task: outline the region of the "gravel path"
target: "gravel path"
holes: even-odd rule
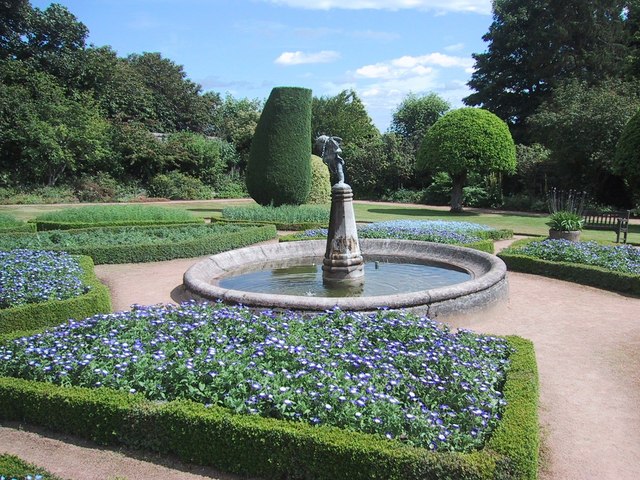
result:
[[[539,476],[543,480],[636,480],[640,469],[640,310],[640,299],[542,277],[509,272],[510,297],[508,301],[489,310],[466,317],[448,319],[449,323],[482,332],[498,334],[515,334],[534,340],[541,381],[540,417],[543,440],[542,463]],[[0,452],[10,452],[41,466],[64,478],[81,480],[128,479],[189,479],[214,478],[222,480],[237,478],[206,469],[186,466],[172,460],[128,451],[97,448],[90,443],[37,431],[23,431],[16,425],[0,426]],[[165,303],[180,300],[182,273],[199,259],[185,259],[146,264],[97,266],[97,275],[110,287],[115,310],[124,310],[134,303],[145,304]]]

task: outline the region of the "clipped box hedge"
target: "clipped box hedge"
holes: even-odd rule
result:
[[[145,244],[101,244],[77,246],[67,246],[53,247],[47,246],[47,250],[63,251],[73,254],[90,256],[96,264],[141,263],[168,260],[179,258],[189,258],[217,253],[250,245],[258,242],[275,238],[277,234],[275,227],[271,224],[263,225],[247,224],[239,231],[226,233],[212,232],[210,236],[181,241],[169,241],[165,243]],[[157,225],[135,227],[139,229],[158,229]],[[112,227],[104,230],[117,231],[123,228],[132,228],[130,227]],[[81,229],[77,232],[85,232],[97,229]],[[176,227],[185,225],[172,225]]]
[[[0,335],[17,331],[28,331],[61,324],[71,318],[82,319],[97,314],[111,312],[111,300],[108,288],[99,281],[94,272],[94,263],[90,257],[80,256],[78,261],[83,271],[81,278],[82,282],[91,288],[87,293],[64,300],[53,300],[45,302],[28,304],[0,310]]]
[[[42,426],[61,433],[77,435],[104,444],[118,444],[175,455],[185,462],[208,465],[227,472],[266,478],[353,480],[378,478],[404,480],[445,479],[455,480],[536,479],[539,441],[537,412],[538,392],[537,368],[532,342],[518,337],[506,337],[514,350],[504,389],[507,402],[502,420],[482,450],[470,453],[436,453],[372,435],[347,431],[328,426],[314,427],[307,424],[232,413],[220,407],[208,407],[191,401],[151,402],[139,394],[130,394],[105,388],[94,389],[56,386],[52,384],[0,376],[0,418]]]
[[[618,272],[601,267],[583,264],[564,262],[558,262],[541,259],[531,256],[518,254],[517,247],[533,241],[544,240],[540,237],[535,239],[528,239],[517,241],[507,250],[502,251],[498,255],[507,265],[508,270],[549,277],[630,295],[640,296],[640,276],[628,273]]]
[[[189,224],[201,224],[205,222],[204,218],[194,216],[193,220],[187,219],[182,219],[178,222],[152,220],[146,221],[142,220],[120,221],[88,222],[73,222],[40,220],[36,219],[32,221],[37,231],[60,230],[71,230],[93,228],[115,227],[138,226],[169,226]]]
[[[36,231],[36,225],[32,223],[23,223],[22,225],[4,226],[0,226],[0,234],[8,233],[21,232],[28,232],[32,233]]]
[[[259,225],[274,225],[277,230],[303,231],[308,229],[325,228],[327,224],[313,223],[310,222],[306,223],[286,223],[275,221],[240,220],[221,218],[214,218],[212,217],[208,219],[213,223],[227,223],[244,225],[242,224]]]

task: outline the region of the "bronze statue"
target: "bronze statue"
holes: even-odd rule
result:
[[[344,173],[343,169],[344,165],[344,160],[340,155],[342,152],[341,145],[342,139],[336,136],[320,135],[315,141],[313,150],[316,155],[320,156],[331,172],[337,179],[337,184],[344,184]]]

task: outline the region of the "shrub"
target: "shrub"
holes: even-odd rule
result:
[[[636,201],[640,201],[640,111],[638,111],[629,121],[624,128],[617,144],[613,164],[614,171],[625,178],[629,185]]]
[[[328,168],[321,158],[315,155],[311,155],[311,172],[312,178],[310,191],[306,201],[307,204],[325,204],[331,202],[331,184],[330,173]]]
[[[303,204],[308,197],[311,180],[311,166],[309,160],[311,153],[311,90],[293,87],[278,87],[273,89],[264,107],[253,138],[246,173],[247,187],[250,195],[257,203],[264,205]]]
[[[35,231],[35,225],[23,222],[10,215],[0,213],[0,233],[13,232],[21,232],[19,231],[31,232]]]
[[[213,193],[212,189],[204,184],[200,179],[192,177],[181,172],[174,171],[166,174],[160,174],[155,176],[151,181],[148,188],[148,192],[152,197],[163,198],[174,200],[205,200],[213,198]]]
[[[78,180],[75,186],[75,193],[78,199],[82,202],[110,202],[115,201],[118,193],[118,183],[109,173],[99,172],[95,175],[85,175]]]
[[[244,198],[249,197],[246,186],[246,180],[237,173],[231,172],[222,177],[215,187],[214,196],[216,198]]]
[[[577,231],[582,230],[584,222],[580,214],[569,211],[556,211],[550,215],[550,219],[547,223],[551,230],[562,231]]]
[[[477,108],[462,108],[450,112],[441,117],[427,132],[418,154],[417,165],[419,169],[444,172],[448,173],[452,180],[451,211],[458,212],[462,210],[463,188],[468,176],[473,173],[484,175],[497,172],[514,172],[516,166],[515,147],[507,125],[493,113]]]
[[[270,239],[276,236],[275,226],[269,224],[260,226],[248,224],[238,225],[218,223],[204,225],[142,226],[99,228],[76,230],[40,232],[36,234],[7,234],[0,236],[0,250],[9,250],[15,248],[41,248],[91,256],[96,264],[133,263],[156,261],[180,258],[187,258],[216,253]]]
[[[104,206],[90,206],[74,208],[67,208],[39,215],[34,220],[39,231],[48,230],[89,228],[94,227],[136,225],[161,225],[195,223],[203,223],[204,219],[194,216],[186,210],[145,205],[116,205]]]
[[[297,206],[287,205],[283,205],[278,207],[266,206],[237,206],[225,207],[222,211],[222,218],[226,220],[253,222],[270,222],[278,225],[289,226],[306,224],[319,225],[327,225],[329,221],[330,210],[328,206],[320,205],[303,205]]]
[[[8,480],[62,480],[61,478],[56,476],[45,470],[22,460],[19,457],[7,454],[0,454],[0,478]]]
[[[27,331],[60,324],[71,318],[84,318],[99,313],[106,313],[111,311],[111,304],[109,291],[97,278],[93,270],[94,264],[90,257],[79,257],[78,262],[82,271],[80,278],[82,284],[89,288],[86,293],[63,300],[52,300],[44,302],[28,304],[9,308],[0,309],[0,335],[16,331]]]
[[[56,187],[16,188],[0,188],[0,203],[7,205],[16,204],[43,204],[66,203],[77,203],[78,199],[75,195],[73,189],[63,186],[54,186]]]

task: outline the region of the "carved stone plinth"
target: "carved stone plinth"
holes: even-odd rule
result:
[[[364,279],[364,263],[359,244],[352,201],[353,194],[350,186],[344,183],[338,183],[332,186],[332,201],[325,256],[323,262],[323,282],[328,283],[343,283],[347,284],[362,283]]]

